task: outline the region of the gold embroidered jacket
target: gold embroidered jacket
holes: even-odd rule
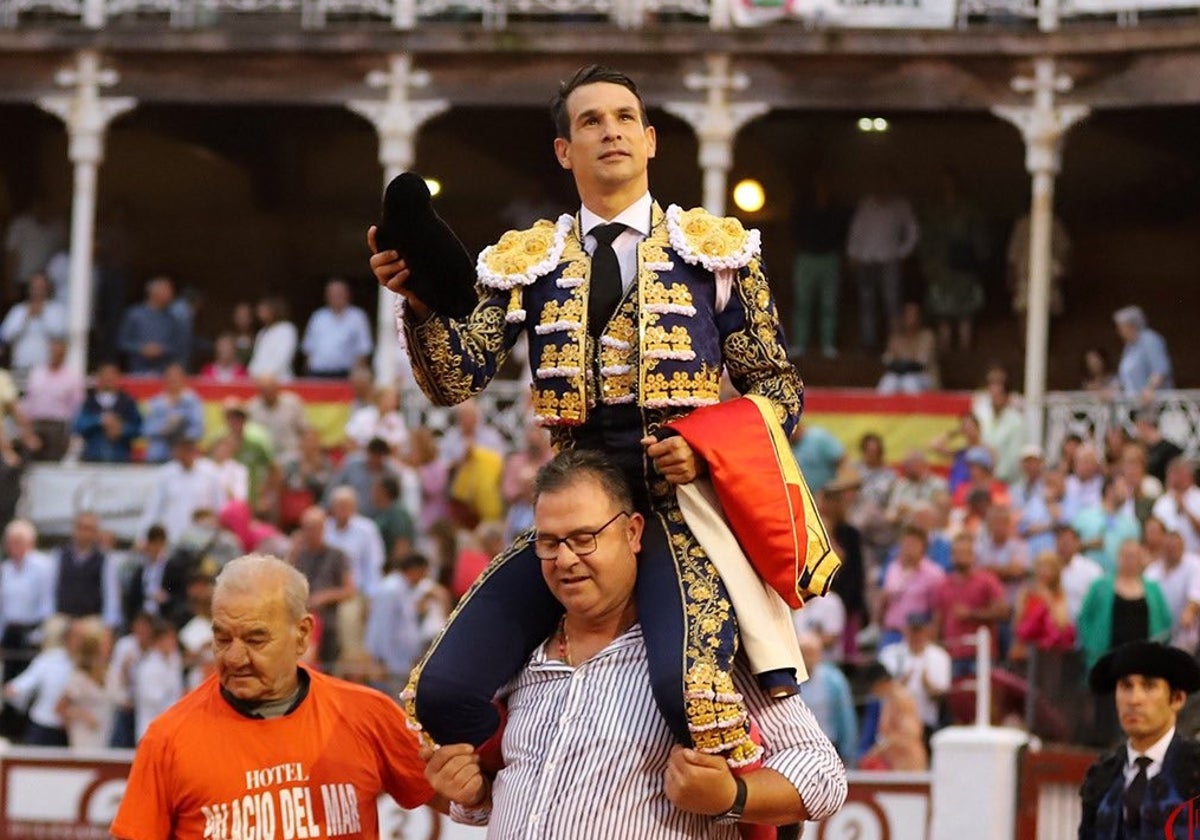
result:
[[[633,403],[643,408],[660,409],[664,420],[719,401],[722,367],[740,393],[762,395],[771,401],[789,432],[801,411],[803,383],[787,359],[782,331],[759,257],[759,234],[732,218],[718,218],[699,208],[685,211],[672,204],[665,213],[654,204],[649,235],[638,246],[637,277],[596,343],[589,334],[587,318],[590,265],[575,216],[564,215],[555,222],[541,221],[525,231],[510,231],[478,257],[480,303],[466,320],[455,320],[435,314],[420,324],[401,317],[417,383],[435,404],[454,405],[483,390],[522,331],[528,332],[533,379],[532,408],[539,424],[569,428],[584,423],[593,405]]]

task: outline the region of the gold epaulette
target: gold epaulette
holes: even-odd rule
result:
[[[746,229],[738,219],[731,217],[717,217],[701,207],[685,211],[677,205],[671,205],[666,212],[669,240],[673,249],[688,263],[702,266],[711,271],[743,268],[760,255],[761,246],[760,232],[755,229]]]

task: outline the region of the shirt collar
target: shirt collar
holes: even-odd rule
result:
[[[604,219],[591,211],[585,205],[580,208],[580,229],[585,235],[598,225],[610,223],[621,223],[634,230],[644,237],[649,236],[651,219],[652,197],[648,191],[638,199],[611,219]]]
[[[641,641],[642,637],[642,630],[639,622],[635,622],[626,631],[611,642],[588,661],[592,661],[618,650]],[[552,670],[556,669],[573,670],[573,668],[560,660],[548,658],[546,653],[547,643],[538,646],[530,660],[529,666],[531,670]]]
[[[1127,748],[1127,754],[1126,767],[1136,772],[1135,760],[1143,754],[1153,760],[1151,766],[1160,766],[1165,759],[1165,755],[1176,732],[1176,728],[1172,726],[1159,740],[1143,752],[1137,752]]]
[[[230,693],[222,686],[220,690],[220,695],[231,708],[243,717],[260,720],[268,719],[256,711],[259,704],[249,703],[241,700]],[[309,692],[311,680],[309,673],[304,667],[297,667],[298,690],[295,698],[285,712],[283,716],[290,714],[301,705]]]

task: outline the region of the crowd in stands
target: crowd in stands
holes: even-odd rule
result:
[[[0,519],[5,523],[0,577],[1,737],[32,744],[132,746],[150,721],[211,669],[209,614],[214,576],[233,557],[258,550],[286,558],[308,577],[318,628],[311,664],[394,691],[491,557],[532,524],[533,475],[552,456],[546,433],[529,423],[520,440],[508,440],[471,401],[458,406],[444,434],[407,424],[399,389],[373,383],[371,318],[353,304],[345,281],[328,280],[324,304],[299,330],[281,297],[240,304],[204,353],[194,329],[196,296],[178,293],[170,276],[153,277],[115,325],[97,324],[93,357],[100,360],[89,383],[69,370],[61,287],[20,253],[10,269],[23,293],[0,323],[8,370],[0,370]],[[889,454],[879,433],[867,433],[853,453],[829,430],[802,421],[791,444],[844,564],[831,593],[796,612],[796,626],[811,675],[801,690],[849,767],[924,770],[931,733],[951,721],[969,718],[978,628],[988,628],[996,670],[996,718],[1029,726],[1046,737],[1104,744],[1119,732],[1104,703],[1080,716],[1084,669],[1113,646],[1133,639],[1162,638],[1192,652],[1200,641],[1200,497],[1195,467],[1160,429],[1152,408],[1137,412],[1131,435],[1119,427],[1102,441],[1071,436],[1056,453],[1029,444],[1022,406],[1002,367],[991,367],[966,414],[924,448]],[[851,262],[866,300],[883,298],[884,318],[863,312],[863,333],[880,349],[882,319],[892,326],[883,391],[908,394],[937,387],[937,349],[971,337],[958,309],[944,308],[935,331],[921,326],[921,308],[892,294],[893,262],[936,234],[949,254],[961,237],[947,212],[944,230],[918,224],[894,192],[884,188],[850,219]],[[95,513],[78,511],[66,542],[52,545],[15,514],[19,473],[30,460],[159,464],[133,540],[121,541]],[[1089,389],[1142,399],[1173,385],[1165,344],[1135,306],[1113,316],[1126,348],[1115,371],[1098,352],[1085,369]],[[353,401],[340,441],[326,446],[292,387],[297,375],[348,381]],[[214,383],[245,383],[255,390],[251,399],[227,398],[213,429],[188,375]],[[812,271],[840,229],[817,205],[808,229],[819,232],[796,271]],[[128,376],[153,377],[160,389],[142,404],[123,388]],[[887,254],[872,245],[882,227],[898,225],[908,233]],[[821,316],[823,349],[837,350]],[[944,305],[953,297],[953,278],[943,278]],[[946,208],[960,201],[948,183]]]

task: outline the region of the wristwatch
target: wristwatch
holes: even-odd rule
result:
[[[734,824],[741,821],[745,810],[747,795],[747,786],[743,778],[739,776],[733,776],[736,787],[735,798],[730,808],[725,812],[715,816],[715,821],[720,824]]]

